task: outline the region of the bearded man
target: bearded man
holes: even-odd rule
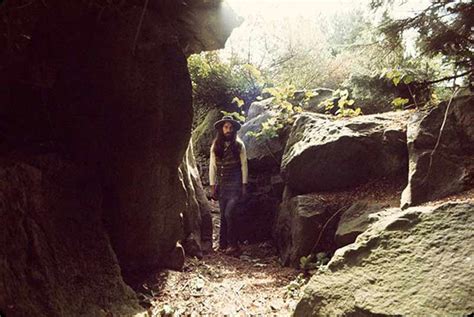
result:
[[[220,229],[219,246],[218,251],[222,251],[230,255],[235,255],[240,253],[237,238],[237,230],[236,226],[238,221],[237,208],[238,203],[241,197],[247,195],[247,185],[248,175],[247,158],[245,146],[242,140],[237,136],[237,132],[241,127],[240,123],[229,116],[225,116],[213,125],[217,131],[217,135],[211,144],[210,155],[209,175],[211,190],[211,197],[219,202],[221,224]]]

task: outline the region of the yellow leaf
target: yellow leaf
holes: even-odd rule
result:
[[[236,103],[239,108],[243,106],[245,102],[241,99],[237,97],[234,97],[232,101],[232,103]]]

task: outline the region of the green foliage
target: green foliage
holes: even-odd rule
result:
[[[275,86],[263,89],[262,93],[267,97],[274,97],[270,107],[274,115],[266,121],[262,123],[261,130],[257,132],[250,131],[246,134],[258,138],[272,138],[277,137],[282,129],[293,124],[297,114],[302,113],[302,103],[306,102],[314,95],[311,92],[307,93],[301,101],[295,101],[295,96],[296,88],[292,85],[286,85],[282,87]]]
[[[396,65],[389,67],[384,67],[379,70],[375,71],[370,75],[355,74],[351,76],[349,80],[344,83],[344,87],[350,88],[351,95],[366,114],[382,111],[388,111],[393,110],[394,105],[396,109],[402,109],[406,107],[421,107],[431,102],[432,86],[426,84],[430,79],[449,74],[450,68],[444,68],[440,57],[434,58],[428,58],[424,57],[415,59],[409,58],[400,60]],[[406,99],[410,100],[402,106],[399,99],[394,104],[392,101],[397,98]]]
[[[245,111],[241,109],[245,104],[245,102],[241,99],[237,97],[234,97],[232,101],[232,103],[237,105],[239,111],[229,112],[222,110],[221,113],[225,116],[230,116],[234,118],[236,120],[241,122],[241,123],[245,122],[246,118],[245,115]]]
[[[410,68],[400,68],[388,69],[384,69],[379,78],[386,78],[392,82],[395,87],[400,87],[398,94],[402,93],[403,89],[409,93],[404,96],[400,96],[400,95],[393,99],[391,103],[396,110],[401,110],[412,104],[418,107],[426,105],[431,103],[430,94],[431,90],[429,85],[424,84],[427,79],[427,72],[421,72],[414,67]]]
[[[410,100],[406,98],[402,98],[398,97],[391,102],[395,109],[400,110],[402,110],[404,105],[406,105],[409,101]]]
[[[308,280],[304,277],[304,274],[300,274],[286,286],[286,290],[284,294],[285,298],[299,298],[302,287],[306,284]]]
[[[351,91],[351,96],[359,102],[361,101],[365,104],[369,103],[369,104],[390,102],[398,93],[398,89],[384,76],[354,74],[344,83],[344,87],[350,87]]]
[[[324,107],[328,113],[334,113],[338,117],[350,117],[357,116],[362,114],[361,108],[354,108],[356,109],[351,108],[354,104],[354,99],[349,98],[349,94],[348,90],[344,89],[344,90],[339,89],[334,91],[331,97],[321,102],[320,105]],[[334,109],[337,105],[337,110],[334,111]]]
[[[316,254],[311,254],[307,256],[304,256],[300,258],[300,268],[306,272],[307,273],[313,274],[318,270],[324,266],[329,262],[329,258],[327,254],[324,252],[320,252]]]
[[[393,69],[385,69],[380,76],[381,78],[384,77],[392,81],[395,86],[398,86],[401,82],[409,88],[408,85],[412,83],[414,79],[413,71],[409,70]],[[405,105],[409,103],[410,99],[401,97],[397,97],[390,102],[396,110],[403,110]],[[409,91],[413,100],[415,100],[415,96],[413,94],[410,89]]]
[[[239,101],[236,108],[240,108],[244,103],[248,104],[254,100],[261,92],[264,81],[261,72],[255,67],[249,64],[233,62],[234,63],[223,61],[215,51],[192,55],[188,59],[188,66],[192,82],[194,103],[196,107],[207,108],[220,107],[226,109],[230,109],[237,96]]]
[[[232,101],[232,103],[238,104],[236,105],[240,108],[246,103],[243,100],[237,97],[234,97]]]
[[[395,86],[396,86],[401,82],[402,82],[406,85],[410,84],[414,79],[414,75],[409,73],[412,71],[402,71],[399,69],[387,69],[382,72],[381,77],[385,76],[387,78],[392,81]]]
[[[234,118],[234,119],[243,123],[246,119],[244,114],[242,113],[236,112],[232,112],[222,111],[220,112],[224,115],[222,116],[230,116]]]

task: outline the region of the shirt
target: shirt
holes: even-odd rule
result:
[[[240,155],[241,166],[242,178],[242,182],[243,184],[247,184],[248,180],[248,169],[246,149],[244,144],[243,141],[238,138],[237,138],[236,142],[240,144],[241,148]],[[211,186],[216,185],[216,175],[217,165],[216,158],[214,150],[214,143],[211,147],[210,152],[209,174],[209,178],[210,184]]]

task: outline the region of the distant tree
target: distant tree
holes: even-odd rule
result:
[[[371,30],[375,27],[368,16],[370,12],[360,9],[349,12],[346,11],[328,15],[322,13],[309,17],[270,19],[262,15],[254,15],[249,17],[241,28],[236,30],[236,34],[229,40],[226,52],[231,51],[235,55],[257,66],[277,86],[293,85],[300,89],[310,89],[316,87],[325,87],[337,89],[343,81],[347,79],[354,70],[364,65],[373,65],[373,59],[370,63],[367,51],[374,51],[378,48],[374,44],[377,40]],[[395,55],[391,51],[390,56]],[[384,64],[381,68],[388,66]]]
[[[188,67],[192,81],[193,95],[193,101],[195,113],[195,124],[198,124],[210,109],[216,108],[227,114],[234,115],[239,115],[239,120],[241,116],[247,109],[251,102],[255,100],[261,93],[264,85],[265,84],[261,73],[256,67],[241,60],[235,57],[229,60],[223,60],[219,55],[217,51],[199,53],[188,57]]]

